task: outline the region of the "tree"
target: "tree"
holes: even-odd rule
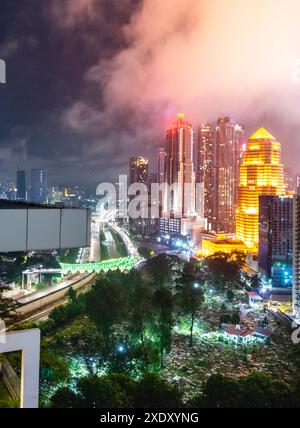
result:
[[[3,292],[6,291],[2,288],[0,288],[0,322],[2,320],[1,319],[6,320],[13,318],[15,318],[16,314],[16,309],[19,307],[18,303],[14,300],[10,298],[4,297]],[[0,325],[0,329],[1,331],[1,327]]]
[[[241,407],[248,408],[289,408],[291,403],[291,397],[293,397],[293,391],[291,387],[284,382],[273,378],[267,374],[261,373],[255,373],[241,380],[242,390],[243,388]]]
[[[158,337],[159,349],[161,361],[161,367],[165,366],[164,365],[164,356],[166,352],[170,352],[171,348],[171,338],[173,323],[174,323],[173,316],[173,311],[174,307],[172,294],[170,290],[166,288],[159,288],[155,293],[153,299],[153,303],[155,310],[155,321],[154,330]]]
[[[166,254],[159,254],[158,256],[150,258],[147,262],[145,269],[148,273],[151,279],[154,286],[158,288],[168,286],[171,284],[173,275],[177,265],[178,266],[182,264],[179,258],[175,256],[170,256]]]
[[[76,303],[78,300],[77,295],[73,288],[74,287],[70,287],[68,291],[68,297],[70,302]]]
[[[166,382],[157,376],[152,374],[146,374],[143,378],[139,383],[137,389],[137,396],[136,407],[145,409],[150,408],[178,408],[183,406],[181,399],[181,395],[177,388]]]
[[[64,387],[57,390],[51,399],[51,407],[54,408],[60,408],[58,409],[65,408],[76,408],[80,407],[79,399],[76,393],[74,392],[69,388]]]
[[[236,250],[234,251],[232,251],[230,255],[230,260],[235,262],[239,267],[240,269],[244,267],[246,265],[247,259],[246,254],[243,252]]]
[[[234,379],[227,378],[221,375],[214,375],[209,378],[204,387],[203,394],[195,398],[191,404],[192,407],[196,407],[219,408],[239,408],[239,398],[241,393],[241,389],[240,385],[238,381]]]
[[[234,260],[232,260],[229,254],[219,252],[210,256],[206,258],[206,262],[209,272],[211,280],[214,284],[219,290],[223,291],[229,288],[233,284],[238,282],[240,273],[240,266],[238,262]]]
[[[238,325],[238,323],[239,325],[241,321],[240,314],[239,312],[234,312],[231,319],[232,324]]]
[[[94,408],[98,409],[103,408],[178,408],[183,406],[178,389],[169,383],[154,375],[147,374],[139,381],[135,381],[127,375],[121,374],[113,374],[100,377],[95,376],[91,376],[79,379],[76,386],[76,394],[70,388],[63,388],[58,390],[51,399],[51,408]]]
[[[204,279],[200,277],[197,267],[194,263],[189,262],[185,264],[181,280],[182,285],[177,297],[179,302],[179,306],[183,313],[189,315],[191,319],[190,330],[190,347],[194,346],[193,345],[193,335],[195,319],[197,312],[200,308],[204,301],[204,293],[202,287],[204,283]]]
[[[275,379],[268,375],[263,373],[255,373],[240,379],[234,379],[220,375],[214,375],[210,377],[204,386],[203,394],[195,399],[190,405],[194,407],[223,408],[289,408],[293,402],[293,398],[298,394],[296,389],[282,381]]]
[[[227,290],[226,295],[229,302],[233,302],[234,298],[234,292],[231,290]]]
[[[66,310],[66,305],[65,305],[54,309],[49,315],[49,318],[54,321],[54,323],[58,326],[60,326],[64,324],[69,320],[68,313],[67,308]]]
[[[127,311],[127,300],[121,284],[111,283],[105,278],[100,278],[93,287],[91,291],[86,296],[85,307],[87,313],[94,322],[97,327],[102,334],[104,339],[106,351],[108,351],[112,340],[113,327],[117,324],[125,320]]]
[[[71,335],[70,340],[71,345],[77,356],[80,356],[84,360],[86,367],[90,374],[90,375],[94,375],[97,364],[100,360],[103,352],[102,351],[104,347],[103,339],[96,327],[87,329],[84,325],[83,328],[78,330]]]
[[[153,307],[152,303],[153,291],[146,282],[142,283],[140,282],[133,285],[133,290],[131,295],[130,304],[130,309],[129,328],[130,332],[134,335],[138,335],[143,346],[145,345],[144,335],[147,324],[149,324],[151,318],[153,314]]]
[[[255,290],[259,289],[261,285],[261,279],[259,275],[257,274],[255,275],[253,275],[250,279],[251,288],[253,288]]]
[[[91,376],[79,379],[77,383],[77,393],[75,394],[69,389],[64,388],[57,391],[51,399],[52,407],[67,408],[73,407],[80,408],[130,408],[134,407],[136,396],[136,382],[126,375],[115,374],[101,377]]]
[[[68,362],[66,358],[62,356],[57,356],[50,348],[45,342],[42,342],[41,351],[41,365],[40,374],[41,384],[45,386],[55,386],[60,383],[70,380],[70,374],[68,366]]]
[[[138,250],[139,253],[142,258],[149,259],[154,255],[154,251],[147,247],[140,247]]]

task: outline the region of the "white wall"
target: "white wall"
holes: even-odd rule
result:
[[[54,208],[53,209],[43,208],[27,209],[0,209],[0,252],[11,252],[37,250],[86,247],[90,246],[90,211],[86,209]]]

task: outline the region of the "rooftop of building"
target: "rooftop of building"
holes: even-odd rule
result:
[[[247,293],[249,297],[249,298],[254,299],[261,301],[263,300],[261,296],[256,292],[247,292]]]
[[[268,329],[263,328],[263,327],[258,326],[253,329],[254,334],[258,334],[267,338],[270,338],[272,335],[272,331]]]
[[[249,140],[253,140],[270,139],[276,141],[276,138],[269,132],[265,129],[266,128],[260,127],[249,139]]]
[[[224,331],[226,333],[230,335],[244,337],[251,336],[254,334],[248,328],[244,328],[239,326],[234,325],[230,325],[226,327]]]
[[[13,201],[4,199],[0,199],[0,209],[30,209],[51,209],[64,208],[64,206],[59,206],[44,204],[38,204],[26,201]],[[69,206],[65,208],[71,209],[73,208]]]
[[[268,296],[267,300],[271,301],[269,302],[287,303],[292,301],[292,296],[289,294],[272,294]]]
[[[223,235],[214,235],[208,236],[210,235],[205,235],[203,240],[209,241],[215,244],[220,245],[245,245],[243,241],[234,239],[226,236],[222,234]]]

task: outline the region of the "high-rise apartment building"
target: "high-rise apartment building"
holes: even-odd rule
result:
[[[177,119],[172,128],[167,131],[166,154],[166,181],[170,186],[174,186],[174,191],[171,191],[169,199],[169,207],[171,213],[178,217],[190,216],[195,214],[195,182],[194,159],[194,130],[189,121],[186,121],[183,114],[178,114]]]
[[[220,232],[234,233],[236,222],[236,212],[238,201],[238,189],[240,169],[242,151],[245,137],[245,133],[243,127],[239,125],[230,123],[230,117],[220,117],[217,122],[216,133],[215,179],[216,181],[214,195],[214,211],[215,223],[214,228]]]
[[[157,159],[156,168],[157,182],[160,184],[165,183],[166,179],[166,160],[167,154],[165,149],[164,148],[160,148],[157,152]]]
[[[236,234],[237,238],[245,242],[247,246],[255,251],[258,249],[259,235],[259,196],[281,196],[285,194],[283,165],[281,158],[281,144],[267,131],[262,127],[246,142],[246,149],[244,153],[241,167],[237,217],[237,225]]]
[[[300,323],[300,194],[294,196],[293,222],[293,310],[296,321]]]
[[[290,194],[294,192],[295,190],[295,177],[291,168],[284,168],[284,174],[285,190]]]
[[[289,196],[260,196],[259,201],[259,269],[262,275],[265,275],[270,285],[274,287],[292,287],[292,261],[293,239],[293,197]]]
[[[48,190],[48,171],[43,169],[33,169],[31,172],[31,201],[34,203],[45,203],[47,198]]]
[[[129,185],[136,183],[142,183],[146,185],[148,185],[149,172],[149,162],[147,158],[140,156],[138,157],[132,157],[130,158],[129,175]]]
[[[153,176],[153,174],[149,174],[149,162],[147,158],[141,156],[130,158],[129,185],[137,183],[144,184],[148,187],[150,193],[151,188],[151,184],[156,181],[156,177]],[[142,215],[137,218],[132,218],[129,214],[129,222],[132,232],[133,232],[142,236],[147,236],[153,233],[156,233],[158,228],[158,219],[151,216],[151,210],[152,204],[151,195],[149,192],[150,199],[146,202],[148,203],[146,207],[147,215],[144,219]]]
[[[197,172],[196,177],[197,183],[203,183],[204,189],[204,216],[207,220],[208,229],[211,229],[214,219],[214,202],[217,200],[214,198],[215,186],[215,165],[216,147],[214,135],[212,127],[210,124],[200,124],[198,131],[197,163]]]
[[[17,173],[17,200],[25,201],[26,199],[26,171],[22,170],[18,170]]]

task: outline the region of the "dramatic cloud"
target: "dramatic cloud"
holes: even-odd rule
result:
[[[102,59],[86,74],[85,79],[98,85],[104,104],[104,110],[77,103],[71,108],[68,122],[75,131],[84,130],[89,122],[94,126],[98,122],[100,127],[112,126],[119,114],[127,118],[127,125],[135,127],[136,142],[132,142],[131,153],[136,152],[161,133],[163,139],[165,125],[170,122],[177,111],[183,110],[196,127],[200,121],[213,120],[220,114],[230,114],[233,120],[245,122],[250,127],[258,127],[265,121],[272,126],[271,131],[280,133],[278,138],[291,139],[291,128],[299,130],[300,112],[299,108],[300,94],[299,84],[300,32],[299,22],[300,4],[298,0],[185,0],[145,0],[129,22],[123,29],[128,45],[110,60]],[[293,154],[300,153],[300,138],[293,137],[293,146],[285,145]]]
[[[50,3],[50,12],[55,20],[57,24],[61,25],[61,26],[70,28],[77,24],[78,22],[82,22],[95,19],[97,17],[96,6],[97,3],[102,3],[95,0],[52,0]]]

